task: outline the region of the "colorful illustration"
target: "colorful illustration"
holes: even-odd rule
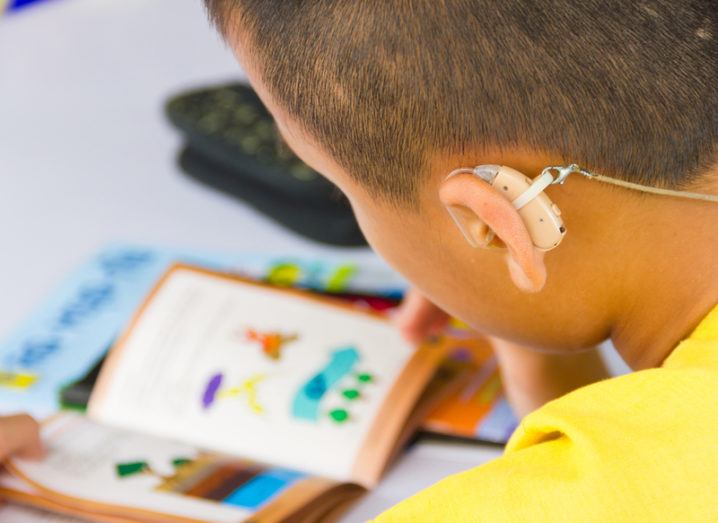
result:
[[[262,374],[254,374],[243,380],[239,385],[223,389],[222,386],[225,380],[224,374],[220,372],[213,375],[208,382],[203,393],[202,401],[202,405],[205,410],[211,407],[217,399],[242,397],[245,398],[247,406],[256,414],[263,414],[265,410],[259,401],[257,391],[258,385],[266,379],[266,375]]]
[[[0,387],[3,387],[22,390],[31,387],[39,379],[37,374],[15,372],[3,371],[0,370]]]
[[[318,421],[321,400],[334,385],[351,372],[354,367],[359,360],[359,353],[355,347],[346,347],[335,350],[332,354],[329,363],[318,373],[308,380],[295,396],[292,408],[292,415],[297,418],[312,421]]]
[[[358,271],[358,267],[353,264],[342,264],[335,267],[318,263],[312,264],[306,263],[301,266],[293,262],[277,262],[269,268],[264,279],[269,283],[280,286],[302,286],[333,293],[338,293],[346,290]]]
[[[298,419],[315,422],[319,421],[322,401],[331,389],[352,376],[352,372],[360,359],[359,352],[355,347],[350,346],[337,349],[333,352],[327,365],[304,384],[296,394],[292,406],[292,415]],[[334,408],[328,412],[329,418],[339,424],[349,421],[351,417],[349,411],[350,404],[362,397],[362,387],[374,382],[374,377],[370,373],[360,372],[353,375],[355,382],[352,386],[345,387],[339,393],[345,406]]]
[[[357,272],[357,267],[354,265],[340,265],[331,275],[327,281],[326,290],[328,292],[338,293],[346,290],[348,284]]]
[[[283,348],[289,343],[298,339],[298,334],[292,334],[286,335],[275,331],[265,332],[260,332],[253,329],[247,329],[245,334],[247,339],[250,341],[259,343],[264,354],[275,361],[281,358]]]
[[[425,428],[433,432],[476,439],[498,443],[504,443],[515,429],[518,422],[504,395],[497,363],[488,344],[479,340],[453,340],[448,342],[455,345],[451,359],[469,369],[469,378],[461,388],[441,401],[424,422]]]
[[[140,474],[152,475],[158,478],[165,479],[173,477],[174,476],[164,476],[155,472],[147,461],[135,461],[131,462],[118,463],[115,466],[116,475],[120,478],[126,478],[136,476]],[[192,462],[192,459],[183,457],[172,459],[172,464],[175,470]]]
[[[116,473],[119,478],[125,478],[137,475],[138,474],[144,474],[146,473],[154,475],[148,462],[144,461],[138,461],[136,462],[120,463],[116,465]]]
[[[116,475],[122,479],[134,477],[143,474],[149,474],[159,479],[160,483],[155,487],[156,491],[180,494],[206,500],[253,510],[257,510],[303,477],[301,473],[279,468],[266,468],[257,464],[230,459],[207,453],[201,453],[196,457],[191,459],[182,457],[172,460],[173,474],[163,476],[154,472],[148,461],[139,461],[116,464]]]
[[[268,283],[279,286],[292,286],[297,284],[301,279],[303,275],[303,271],[297,264],[291,263],[284,263],[280,262],[275,264],[268,269],[265,278]]]
[[[348,409],[350,404],[363,397],[363,389],[368,385],[374,383],[375,379],[371,373],[361,372],[353,376],[355,383],[341,390],[341,394],[344,406],[330,410],[329,415],[330,419],[336,423],[341,424],[350,420],[350,415]]]

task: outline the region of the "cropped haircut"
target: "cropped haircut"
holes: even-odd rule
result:
[[[548,154],[629,181],[667,188],[682,188],[696,181],[716,160],[718,129],[718,12],[714,0],[608,0],[204,0],[211,18],[228,39],[238,31],[249,41],[248,52],[271,96],[349,175],[373,194],[396,203],[412,203],[435,155],[516,147]]]

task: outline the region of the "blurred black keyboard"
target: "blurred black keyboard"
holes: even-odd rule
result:
[[[187,143],[180,155],[180,165],[187,174],[198,181],[241,199],[288,228],[302,235],[320,242],[348,246],[365,245],[365,241],[356,223],[348,201],[335,186],[298,159],[281,140],[270,114],[250,87],[238,83],[184,93],[168,101],[166,111],[169,119],[183,134]]]

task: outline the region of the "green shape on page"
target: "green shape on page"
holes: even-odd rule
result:
[[[374,381],[374,378],[372,374],[368,373],[361,373],[357,375],[357,377],[358,381],[362,383],[370,383]]]
[[[357,272],[357,266],[348,264],[339,266],[329,278],[326,285],[326,291],[335,293],[339,293],[345,291],[349,283]]]
[[[342,395],[347,399],[350,400],[354,400],[360,397],[360,393],[358,390],[354,389],[346,389],[342,391]]]
[[[296,284],[303,278],[303,271],[298,265],[291,263],[277,263],[270,268],[266,276],[266,280],[273,285],[284,286],[291,286]]]
[[[330,418],[335,422],[339,424],[346,422],[349,418],[349,414],[346,409],[338,408],[329,412]]]
[[[116,472],[119,477],[122,478],[128,477],[137,474],[145,472],[150,470],[149,464],[144,461],[137,461],[139,462],[120,463],[116,465]]]
[[[192,460],[188,458],[176,458],[172,460],[172,464],[174,468],[179,468],[192,462]]]

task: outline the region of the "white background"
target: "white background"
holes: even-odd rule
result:
[[[290,234],[238,202],[202,188],[182,176],[173,161],[181,142],[163,118],[162,107],[167,97],[180,90],[242,77],[233,57],[207,23],[199,0],[49,0],[0,19],[0,338],[31,311],[32,307],[71,269],[107,242],[116,240],[183,247],[318,255],[340,251],[320,247]],[[343,519],[344,523],[360,522],[448,474],[473,466],[499,453],[494,449],[423,443],[407,454],[376,491],[366,497]],[[359,250],[341,251],[353,257],[369,256]]]
[[[162,107],[168,97],[185,89],[236,80],[244,76],[232,55],[209,26],[199,0],[47,0],[0,19],[0,279],[0,336],[24,317],[51,285],[106,242],[115,240],[228,251],[238,249],[267,252],[321,254],[329,250],[295,236],[232,199],[201,187],[181,174],[174,162],[181,140],[165,120]],[[360,257],[355,248],[343,252]]]

